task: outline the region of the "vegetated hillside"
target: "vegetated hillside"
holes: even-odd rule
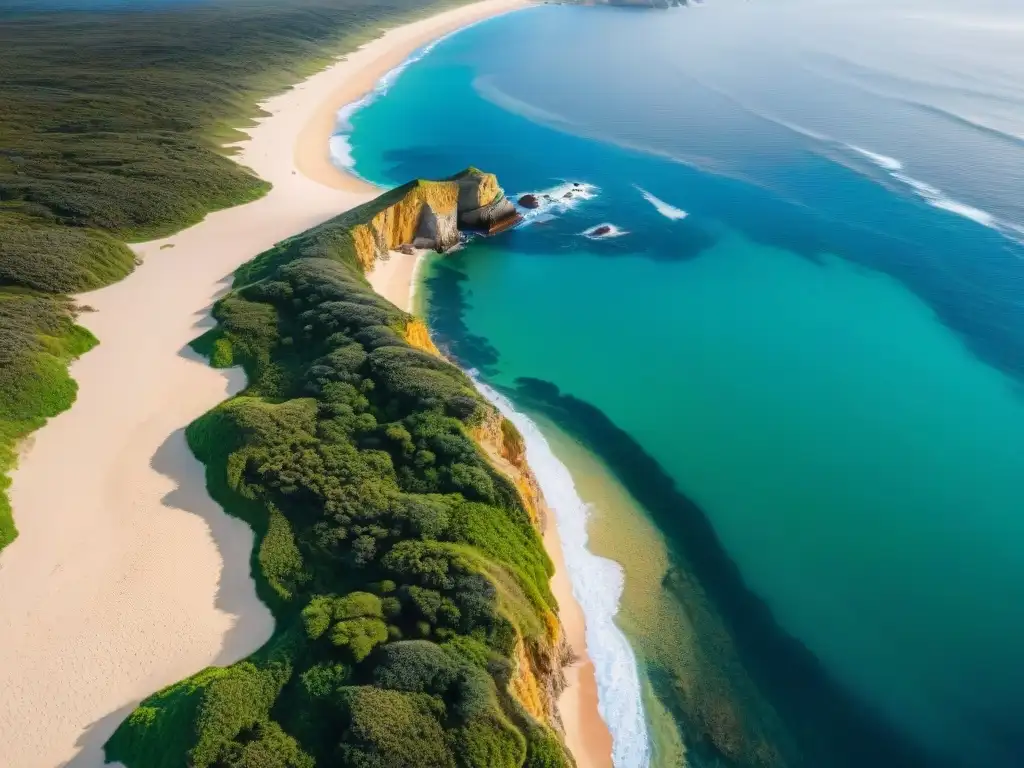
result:
[[[200,4],[137,6],[135,10],[32,11],[32,1],[15,3],[18,13],[0,11],[0,549],[14,538],[15,530],[6,493],[17,441],[72,403],[76,387],[65,371],[68,361],[96,342],[73,322],[73,305],[60,295],[94,289],[123,278],[134,268],[134,256],[124,242],[162,236],[199,221],[207,212],[254,199],[264,193],[267,185],[231,160],[222,143],[244,138],[237,129],[257,114],[256,102],[324,65],[331,56],[353,48],[385,26],[435,4],[422,0],[294,0],[290,2],[213,0]]]
[[[510,464],[522,467],[523,439],[475,390],[467,376],[437,355],[421,323],[373,292],[363,276],[362,229],[370,222],[389,222],[426,195],[446,199],[443,182],[437,190],[409,184],[275,247],[238,271],[234,290],[215,305],[218,326],[195,343],[217,365],[244,364],[249,387],[193,423],[186,432],[195,454],[206,464],[209,489],[226,510],[248,521],[258,533],[254,564],[259,590],[278,618],[275,636],[259,653],[226,669],[210,668],[145,700],[108,743],[108,756],[134,768],[351,766],[361,768],[552,768],[573,765],[551,724],[567,652],[549,583],[553,570],[535,526],[536,508],[489,460],[474,437],[488,444]]]

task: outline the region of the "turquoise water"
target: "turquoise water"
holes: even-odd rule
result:
[[[553,198],[521,228],[431,263],[425,277],[431,327],[451,352],[522,408],[575,437],[615,474],[662,538],[671,564],[652,590],[679,621],[625,621],[649,689],[681,735],[694,765],[1009,766],[1024,765],[1024,557],[1024,389],[1024,179],[1024,17],[1003,3],[976,5],[779,2],[774,8],[724,1],[665,13],[546,7],[491,21],[448,38],[387,83],[387,91],[347,119],[352,162],[363,176],[382,183],[448,173],[471,163],[496,172],[509,193],[549,190]],[[605,552],[639,575],[637,555],[611,541]],[[593,239],[580,234],[604,222],[618,236]],[[670,755],[655,737],[653,764],[669,764]]]

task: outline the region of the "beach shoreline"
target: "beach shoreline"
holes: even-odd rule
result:
[[[265,113],[236,147],[235,159],[274,185],[269,194],[254,202],[210,214],[199,224],[165,238],[132,246],[143,262],[128,279],[78,298],[94,310],[78,320],[100,339],[100,345],[72,365],[71,374],[79,385],[77,403],[40,430],[12,476],[11,498],[20,530],[19,538],[0,554],[0,710],[0,763],[7,765],[63,765],[86,768],[103,765],[103,744],[141,699],[208,666],[231,664],[258,649],[273,633],[273,617],[257,596],[249,565],[254,535],[245,523],[229,516],[207,495],[204,466],[192,456],[183,436],[187,424],[245,386],[241,369],[213,370],[187,345],[213,323],[209,309],[229,287],[234,270],[257,254],[379,194],[380,189],[333,166],[328,149],[337,110],[371,92],[381,77],[429,41],[481,20],[526,6],[525,0],[483,0],[394,28],[260,106]],[[597,711],[596,690],[581,684],[576,704],[562,712],[570,747],[604,724]],[[419,256],[395,262],[387,296],[404,309],[411,305]],[[555,586],[568,636],[582,637],[582,615],[570,595],[562,592]],[[580,766],[600,765],[577,755]]]

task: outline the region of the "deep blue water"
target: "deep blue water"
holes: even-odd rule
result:
[[[1024,561],[1017,554],[1024,531],[1024,14],[1011,3],[882,2],[716,0],[708,5],[662,12],[545,6],[484,23],[443,41],[389,80],[376,99],[344,120],[356,171],[379,183],[446,174],[471,164],[496,173],[509,193],[546,190],[552,197],[522,228],[431,264],[426,277],[431,328],[452,352],[525,410],[556,424],[595,454],[627,489],[669,552],[667,569],[648,586],[657,596],[657,616],[645,622],[626,589],[621,619],[643,667],[655,765],[678,759],[660,732],[665,716],[675,724],[692,764],[845,766],[1024,765]],[[627,581],[645,578],[635,553],[610,545],[604,553],[623,562]],[[617,236],[593,239],[581,233],[606,222]],[[592,646],[597,664],[623,664]],[[644,764],[640,751],[618,764]],[[607,523],[628,533],[628,518]]]

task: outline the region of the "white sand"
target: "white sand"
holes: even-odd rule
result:
[[[426,42],[473,21],[525,5],[524,0],[485,0],[391,30],[350,56],[263,105],[271,115],[250,131],[237,159],[275,186],[262,200],[208,216],[203,222],[174,236],[135,247],[144,262],[128,279],[80,298],[98,311],[82,315],[80,322],[95,333],[102,344],[71,367],[80,388],[76,405],[41,429],[12,479],[11,497],[20,537],[0,555],[0,767],[9,768],[92,767],[102,765],[102,745],[142,698],[211,664],[228,665],[264,644],[274,628],[270,612],[257,598],[248,566],[253,537],[247,525],[225,515],[206,493],[202,466],[186,447],[182,428],[244,385],[241,371],[215,371],[188,349],[187,344],[211,324],[210,304],[227,289],[236,267],[276,243],[372,197],[377,189],[331,167],[326,151],[337,108],[367,93],[381,76]],[[387,264],[387,288],[378,288],[401,306],[409,306],[415,256]],[[565,720],[570,732],[577,717],[598,718],[594,700]],[[572,598],[558,595],[564,607]]]
[[[426,255],[423,251],[407,254],[391,250],[388,260],[378,260],[371,271],[366,276],[374,290],[398,307],[412,313],[416,280],[419,268]]]

